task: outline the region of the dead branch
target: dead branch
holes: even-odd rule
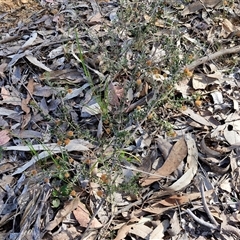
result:
[[[225,226],[221,228],[222,232],[223,232],[230,235],[230,236],[235,235],[239,240],[240,236],[240,230],[237,228],[230,225],[225,225]]]
[[[200,185],[200,190],[202,198],[202,201],[204,209],[208,216],[210,220],[213,224],[217,226],[219,225],[212,215],[210,211],[206,202],[206,200],[204,190],[203,180],[201,180]]]
[[[240,52],[240,45],[230,48],[226,49],[223,49],[219,51],[204,57],[198,59],[194,61],[190,64],[186,66],[187,69],[191,71],[192,70],[198,66],[204,63],[212,60],[224,55],[236,53]]]
[[[200,224],[205,226],[211,229],[215,229],[214,230],[218,229],[218,226],[215,225],[207,222],[199,218],[189,209],[186,210],[187,212],[194,220]]]

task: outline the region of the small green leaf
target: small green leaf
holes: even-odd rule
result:
[[[56,199],[52,200],[52,207],[54,208],[58,208],[60,205],[60,201],[57,197]]]
[[[61,194],[64,196],[68,196],[69,195],[71,191],[68,186],[69,185],[65,185],[61,187],[60,190]]]
[[[55,190],[52,191],[52,196],[54,197],[58,197],[59,195],[59,191]]]

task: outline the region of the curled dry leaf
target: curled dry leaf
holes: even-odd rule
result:
[[[209,156],[218,157],[219,157],[223,154],[222,153],[214,150],[207,146],[206,142],[206,138],[210,136],[210,134],[207,134],[207,135],[203,137],[200,144],[201,148],[201,151]]]
[[[226,126],[224,130],[224,136],[228,143],[232,145],[236,144],[240,142],[240,136],[239,132],[240,128],[240,120],[236,120],[238,121],[233,121],[226,124]]]

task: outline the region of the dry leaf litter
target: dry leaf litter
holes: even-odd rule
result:
[[[0,214],[0,239],[116,239],[147,239],[151,240],[166,239],[240,239],[240,207],[239,203],[240,171],[240,127],[239,104],[240,70],[239,66],[240,6],[238,1],[205,0],[197,1],[174,0],[170,1],[88,0],[84,1],[46,0],[0,0],[0,92],[0,147]]]

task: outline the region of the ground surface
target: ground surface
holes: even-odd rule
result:
[[[240,77],[239,59],[240,6],[238,1],[207,0],[197,1],[172,0],[138,1],[99,1],[95,0],[77,1],[0,0],[0,86],[1,90],[0,107],[0,158],[0,239],[143,239],[240,239],[240,194],[240,136],[239,95]]]

